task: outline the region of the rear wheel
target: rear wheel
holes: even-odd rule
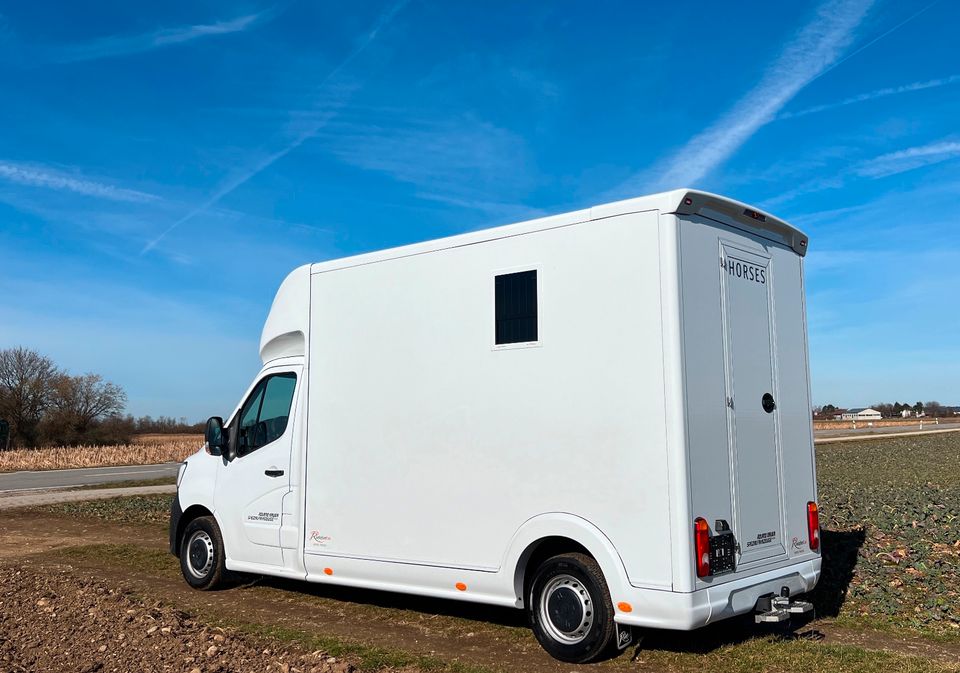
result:
[[[226,573],[224,562],[224,547],[221,533],[215,520],[208,515],[191,520],[186,526],[180,547],[180,563],[183,576],[192,587],[201,590],[210,590],[223,586]]]
[[[606,582],[598,565],[592,557],[581,553],[569,553],[552,557],[543,562],[537,570],[530,585],[527,608],[534,634],[544,649],[555,658],[569,663],[586,663],[605,657],[611,649],[615,634],[614,611]]]

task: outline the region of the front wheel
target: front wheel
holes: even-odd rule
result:
[[[556,659],[572,663],[587,663],[604,657],[611,649],[615,633],[614,610],[606,582],[596,561],[590,556],[578,552],[551,557],[540,565],[530,585],[527,607],[533,631],[541,646]]]
[[[198,590],[211,590],[223,586],[226,573],[224,562],[224,547],[221,533],[215,520],[209,516],[195,518],[186,526],[180,548],[180,562],[182,574],[189,585]]]

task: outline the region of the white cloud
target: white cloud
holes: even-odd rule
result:
[[[705,130],[694,136],[677,152],[657,168],[654,173],[643,177],[663,189],[694,185],[733,154],[763,126],[773,120],[779,111],[803,88],[837,62],[854,38],[857,28],[875,0],[829,0],[818,8],[812,20],[798,32],[764,73],[759,83],[738,101],[726,114]]]
[[[141,203],[159,201],[160,197],[140,191],[118,187],[84,178],[76,175],[45,167],[8,162],[0,162],[0,179],[18,184],[74,193],[97,198],[124,202]]]
[[[530,180],[523,176],[523,167],[529,160],[523,139],[511,132],[486,122],[469,117],[436,121],[419,121],[394,127],[337,125],[321,137],[326,149],[346,163],[367,170],[385,173],[399,181],[408,183],[437,195],[444,193],[457,194],[495,184],[503,185],[507,191],[514,191],[513,186],[527,187]]]
[[[278,150],[255,161],[245,169],[229,178],[205,201],[174,222],[144,246],[140,253],[142,255],[151,250],[173,230],[215,206],[225,197],[316,135],[351,97],[354,87],[346,87],[334,99],[334,103],[328,109],[319,111],[309,123],[289,142]],[[317,86],[317,91],[321,92],[356,58],[374,41],[379,33],[390,23],[409,0],[398,0],[380,14],[372,28],[362,36],[352,51],[329,72]]]
[[[766,210],[773,209],[782,204],[791,202],[803,195],[834,189],[841,189],[850,181],[859,178],[878,179],[960,157],[960,142],[944,139],[930,144],[912,147],[880,155],[873,158],[857,161],[830,175],[818,175],[758,204]],[[927,190],[933,192],[927,196],[941,194],[955,194],[959,186],[955,181],[924,186]]]
[[[535,186],[535,162],[523,137],[471,114],[437,116],[430,114],[419,115],[387,109],[378,115],[366,115],[362,123],[338,119],[317,135],[315,147],[349,165],[367,171],[384,174],[395,181],[413,186],[417,197],[423,200],[483,213],[489,222],[501,222],[543,216],[543,211],[524,205],[521,201]]]
[[[171,29],[160,30],[153,34],[152,44],[158,46],[181,43],[207,36],[227,34],[244,31],[253,26],[264,14],[260,13],[241,16],[228,20],[205,25],[201,24]]]
[[[862,163],[853,170],[857,175],[874,178],[880,178],[904,172],[932,164],[960,157],[960,142],[950,141],[941,141],[921,146],[917,146],[882,155]]]
[[[960,82],[960,75],[954,75],[948,77],[916,82],[894,87],[887,87],[854,96],[835,102],[810,107],[794,112],[786,112],[780,115],[778,119],[789,119],[808,115],[893,95],[940,87]]]
[[[494,225],[500,225],[511,222],[524,221],[542,217],[549,215],[546,211],[519,203],[506,202],[455,196],[448,193],[418,192],[417,196],[422,199],[442,203],[469,211],[482,212],[492,222],[483,222],[479,228],[484,228]]]
[[[268,16],[268,11],[240,16],[234,18],[209,24],[200,24],[157,30],[149,33],[133,35],[116,35],[66,47],[56,53],[53,60],[60,62],[86,61],[123,55],[145,52],[206,37],[242,32],[252,27]]]

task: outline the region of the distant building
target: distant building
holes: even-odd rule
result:
[[[913,411],[909,409],[905,409],[901,411],[901,416],[904,418],[908,418],[914,416],[914,411]]]
[[[852,408],[843,412],[840,416],[841,420],[880,420],[882,416],[880,412],[871,408]]]

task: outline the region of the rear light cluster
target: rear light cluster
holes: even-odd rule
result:
[[[699,517],[694,520],[694,541],[696,568],[697,577],[701,578],[711,576],[711,542],[709,525],[704,518]],[[818,507],[816,502],[810,500],[807,504],[808,543],[810,551],[819,551],[821,533],[820,528]],[[734,569],[722,565],[718,572],[724,572]],[[723,522],[717,522],[719,526]]]
[[[820,531],[818,507],[816,502],[812,501],[807,503],[807,513],[808,535],[809,547],[811,551],[818,551],[820,547]]]
[[[710,561],[710,544],[709,527],[705,519],[699,517],[694,520],[694,530],[697,576],[700,577],[706,577],[711,574]]]

